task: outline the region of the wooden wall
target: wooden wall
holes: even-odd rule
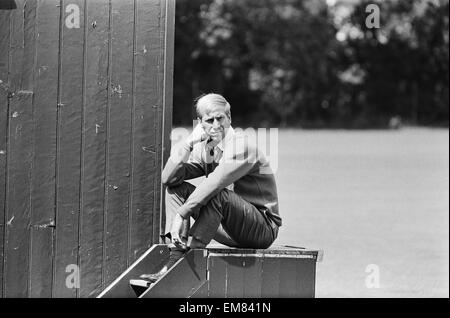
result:
[[[94,297],[154,243],[158,243],[161,225],[161,169],[170,148],[169,136],[171,125],[174,25],[175,0],[14,0],[16,9],[0,10],[0,271],[0,297]]]

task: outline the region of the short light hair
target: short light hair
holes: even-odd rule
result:
[[[227,100],[221,95],[213,93],[208,93],[210,94],[206,94],[199,96],[196,100],[195,105],[197,116],[200,118],[209,111],[213,108],[218,106],[225,108],[225,112],[227,116],[231,119],[231,107]]]

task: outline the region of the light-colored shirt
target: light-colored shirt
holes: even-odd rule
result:
[[[180,164],[174,172],[170,181],[166,185],[175,185],[185,181],[205,175],[206,177],[197,187],[177,213],[186,218],[209,201],[215,195],[225,188],[232,186],[235,193],[254,206],[277,225],[281,226],[282,222],[279,212],[277,189],[274,175],[264,154],[248,136],[240,133],[235,133],[231,126],[222,140],[216,147],[210,147],[207,141],[197,143],[194,147],[188,162]]]

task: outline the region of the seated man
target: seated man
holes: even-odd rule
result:
[[[268,248],[276,239],[281,221],[278,209],[278,201],[276,185],[273,173],[263,153],[243,135],[236,134],[231,126],[231,118],[230,105],[223,96],[216,94],[207,94],[198,99],[196,106],[197,114],[200,122],[181,147],[171,155],[162,173],[162,182],[166,187],[166,230],[164,236],[171,239],[169,262],[157,274],[145,274],[140,277],[153,282],[158,279],[190,248],[205,248],[213,239],[227,246],[259,249]],[[184,181],[206,175],[206,178],[197,187]],[[190,226],[190,217],[196,221]]]

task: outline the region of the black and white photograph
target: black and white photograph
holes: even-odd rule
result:
[[[215,317],[220,314],[279,312],[276,300],[302,298],[449,298],[449,0],[0,0],[0,298],[93,298],[176,299],[163,305],[176,313]]]

